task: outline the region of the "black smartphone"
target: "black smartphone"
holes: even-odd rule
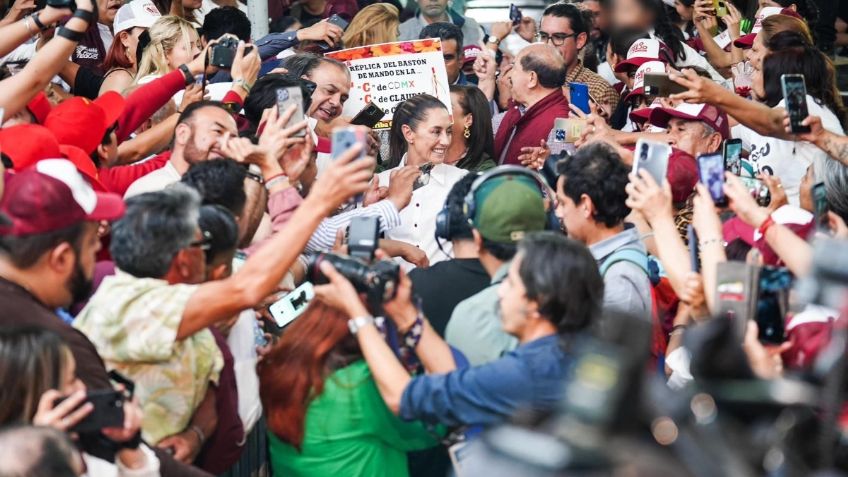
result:
[[[781,82],[782,90],[785,102],[785,107],[789,115],[791,132],[796,133],[805,133],[810,132],[810,128],[801,124],[807,117],[809,113],[807,108],[805,79],[804,75],[798,74],[785,74],[781,76]]]
[[[700,273],[700,266],[699,253],[698,238],[693,226],[690,223],[687,227],[687,236],[690,254],[690,265],[692,270],[696,273]]]
[[[521,10],[513,4],[510,4],[510,11],[509,15],[513,25],[517,25],[520,23],[523,16]]]
[[[821,182],[814,185],[812,189],[812,196],[814,204],[814,211],[817,227],[822,230],[829,230],[829,223],[828,214],[829,208],[826,197],[825,183]]]
[[[646,73],[644,77],[644,91],[646,96],[657,97],[667,97],[673,94],[681,93],[687,91],[687,88],[671,80],[667,73]]]
[[[717,153],[699,155],[697,158],[700,182],[706,186],[715,205],[719,207],[725,207],[727,204],[727,199],[723,191],[724,181],[724,161],[721,153]]]
[[[372,129],[376,124],[380,122],[385,115],[385,111],[372,102],[369,102],[362,110],[358,112],[351,121],[351,125],[356,125],[365,126]]]
[[[731,139],[725,140],[723,147],[724,166],[725,170],[737,176],[741,174],[742,149],[743,148],[741,139]]]
[[[68,431],[82,433],[99,431],[104,428],[111,427],[123,427],[124,423],[124,414],[123,405],[125,398],[124,394],[114,389],[98,390],[88,391],[85,399],[80,406],[86,403],[90,403],[94,406],[94,410]],[[67,397],[58,398],[54,403],[54,407],[64,401]]]
[[[336,14],[331,15],[327,21],[338,26],[344,31],[348,26],[348,22]],[[332,47],[328,43],[321,41],[316,44],[323,50],[328,50]]]
[[[374,261],[375,252],[378,246],[380,231],[380,224],[379,217],[354,217],[351,221],[348,230],[348,253],[351,257],[358,258],[365,261],[366,263],[370,263]]]
[[[785,342],[785,324],[784,319],[787,311],[788,293],[792,285],[792,276],[786,268],[765,266],[761,269],[759,277],[759,290],[757,299],[756,320],[759,332],[758,338],[761,342],[769,344],[779,344]]]

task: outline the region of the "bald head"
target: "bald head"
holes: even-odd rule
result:
[[[521,69],[528,73],[532,72],[536,74],[537,80],[540,86],[545,89],[553,89],[560,88],[565,84],[566,66],[564,61],[558,50],[551,45],[539,43],[536,43],[524,48],[519,54],[516,59],[516,63],[520,63]]]

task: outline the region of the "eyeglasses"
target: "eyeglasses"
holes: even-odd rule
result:
[[[557,33],[550,35],[544,32],[539,32],[536,37],[537,41],[544,43],[551,42],[553,46],[559,46],[563,45],[568,38],[576,37],[578,33],[565,34],[563,33]]]
[[[194,241],[188,244],[188,247],[191,248],[197,247],[204,251],[207,251],[211,249],[212,243],[213,238],[211,233],[207,231],[202,231],[202,238]]]

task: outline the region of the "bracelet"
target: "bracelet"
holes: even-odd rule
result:
[[[761,236],[765,237],[766,233],[768,229],[775,225],[775,221],[771,215],[769,215],[765,221],[759,226],[758,230],[761,235]]]
[[[704,248],[708,245],[710,245],[714,243],[720,244],[724,247],[724,241],[720,238],[711,238],[713,239],[708,239],[700,241],[698,243],[700,248]]]
[[[280,183],[284,181],[288,181],[288,177],[283,174],[278,174],[265,182],[265,188],[270,192],[273,187]]]
[[[206,438],[206,437],[203,431],[196,425],[192,425],[187,429],[190,431],[194,432],[197,436],[199,439],[201,445],[205,442]]]
[[[683,328],[674,329],[669,333],[669,337],[671,337],[679,335],[684,333],[685,331],[685,327]]]
[[[195,82],[195,78],[186,64],[181,64],[178,68],[183,74],[185,78],[185,85],[189,85]]]
[[[71,41],[77,43],[82,40],[84,36],[84,32],[80,32],[72,30],[64,26],[61,26],[56,33],[56,35],[62,37]]]
[[[39,20],[38,16],[38,12],[35,12],[28,16],[32,19],[32,20],[35,26],[41,31],[47,30],[49,27],[44,24]]]
[[[80,19],[86,21],[90,26],[95,19],[96,14],[92,11],[77,9],[74,13],[72,17]]]
[[[38,33],[33,32],[30,24],[31,16],[28,16],[24,17],[24,23],[28,33],[30,37],[34,36]]]
[[[689,327],[688,326],[688,325],[681,324],[677,324],[672,327],[670,334],[675,332],[676,331],[680,330],[684,330]]]
[[[247,82],[246,80],[242,79],[237,79],[233,81],[233,86],[238,86],[242,88],[245,92],[249,93],[252,89],[253,85]]]

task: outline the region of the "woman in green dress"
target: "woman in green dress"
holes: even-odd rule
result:
[[[348,316],[336,309],[314,301],[302,315],[287,328],[280,340],[259,364],[260,392],[268,423],[270,455],[273,475],[290,477],[307,476],[343,477],[348,476],[403,477],[408,475],[406,452],[429,448],[438,444],[437,436],[418,422],[404,422],[388,409],[380,395],[355,338],[348,329]]]

